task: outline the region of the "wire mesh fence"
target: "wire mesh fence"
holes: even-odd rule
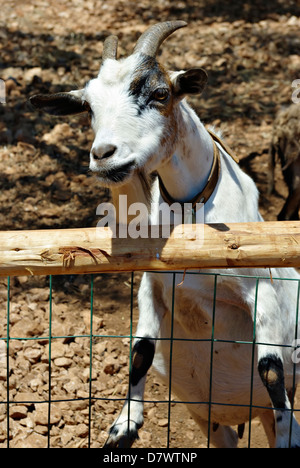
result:
[[[101,447],[105,441],[109,428],[126,398],[136,321],[138,316],[136,294],[141,273],[121,274],[107,274],[96,275],[36,277],[32,278],[8,277],[0,283],[0,305],[1,309],[0,338],[0,447]],[[249,402],[246,406],[249,413],[249,423],[238,446],[251,448],[269,445],[262,427],[256,419],[251,420],[261,408],[253,405],[253,375],[256,370],[255,351],[261,343],[257,342],[255,319],[251,339],[226,340],[214,333],[215,309],[219,281],[228,275],[220,270],[218,274],[204,272],[186,272],[186,275],[213,275],[214,287],[214,306],[210,337],[204,341],[209,342],[210,388],[208,401],[181,402],[172,391],[172,369],[176,364],[173,359],[173,345],[182,338],[173,337],[173,324],[168,338],[170,349],[170,372],[168,385],[162,387],[150,371],[149,386],[145,394],[145,423],[136,446],[141,447],[174,448],[211,447],[210,424],[206,434],[202,434],[185,410],[195,405],[207,405],[210,419],[213,406],[223,404],[213,400],[213,388],[214,358],[218,344],[223,343],[229,346],[246,346],[251,348]],[[176,298],[176,289],[182,281],[182,272],[159,272],[172,275],[172,317]],[[296,371],[294,367],[291,415],[300,413],[295,392]],[[260,281],[271,277],[254,276],[257,302]],[[272,278],[272,281],[296,281],[298,300],[300,287],[298,280]],[[295,311],[295,339],[297,339],[298,305]],[[239,409],[240,403],[236,402],[233,406]],[[42,287],[36,287],[42,280]]]

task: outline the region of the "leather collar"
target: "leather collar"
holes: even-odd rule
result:
[[[212,194],[215,188],[218,181],[221,167],[220,158],[220,152],[216,142],[218,142],[231,157],[234,161],[238,163],[238,158],[234,154],[220,138],[212,132],[213,131],[208,130],[213,140],[214,154],[212,167],[206,184],[203,190],[194,197],[191,201],[187,202],[181,202],[174,199],[170,196],[165,187],[160,177],[159,178],[159,182],[160,192],[164,201],[170,205],[174,203],[179,203],[183,205],[185,203],[191,203],[194,209],[197,203],[206,203]]]

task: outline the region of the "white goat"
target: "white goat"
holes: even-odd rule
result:
[[[114,203],[118,205],[120,193],[128,196],[128,203],[143,202],[149,207],[150,201],[160,204],[164,200],[186,202],[205,201],[205,223],[222,223],[262,221],[258,208],[258,193],[254,183],[240,168],[220,143],[214,141],[197,116],[185,100],[186,95],[202,92],[207,80],[206,71],[199,69],[169,73],[156,60],[157,51],[164,40],[177,29],[186,25],[182,20],[154,25],[140,37],[131,56],[117,61],[117,38],[111,35],[105,42],[102,63],[98,76],[80,90],[46,96],[38,95],[31,98],[33,106],[55,115],[65,115],[89,111],[95,136],[90,155],[90,168],[97,173],[100,182],[111,190]],[[255,366],[253,378],[252,417],[261,416],[271,446],[288,447],[290,423],[292,428],[291,447],[300,446],[300,428],[290,409],[286,388],[292,388],[293,380],[292,344],[295,334],[295,321],[298,281],[273,281],[260,279],[256,298],[256,280],[246,276],[264,274],[263,270],[245,269],[238,272],[246,277],[220,277],[217,283],[217,296],[214,304],[214,275],[187,275],[182,285],[176,288],[174,314],[172,369],[172,390],[182,401],[194,403],[186,405],[194,419],[206,433],[210,429],[211,442],[218,447],[236,447],[238,436],[230,426],[240,425],[249,420],[249,408],[251,389],[251,345],[232,343],[232,340],[251,342],[253,335],[253,321],[256,314],[256,329]],[[143,425],[143,398],[146,375],[152,364],[167,384],[169,379],[170,347],[170,337],[172,306],[172,274],[144,273],[139,292],[139,319],[133,351],[130,394],[130,415],[127,401],[110,431],[106,447],[130,446],[138,436],[138,429]],[[215,307],[214,336],[218,341],[214,345],[211,398],[212,404],[208,404],[210,393],[210,340],[212,331],[213,309]],[[293,269],[274,270],[273,277],[299,278]],[[151,222],[157,224],[158,211],[151,212]],[[275,419],[276,438],[272,430],[273,414]],[[158,175],[152,185],[154,173]]]

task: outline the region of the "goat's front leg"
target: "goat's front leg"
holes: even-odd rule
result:
[[[286,337],[286,327],[288,327],[288,321],[281,320],[283,315],[277,302],[275,293],[268,283],[266,282],[260,284],[260,291],[258,304],[261,303],[263,307],[257,309],[257,322],[256,339],[258,343],[258,371],[262,381],[268,392],[274,411],[276,439],[276,448],[282,448],[295,447],[300,448],[300,427],[295,418],[291,413],[291,406],[285,384],[285,378],[283,353]],[[294,326],[291,328],[293,337]]]
[[[155,342],[159,334],[161,319],[164,311],[161,304],[155,298],[151,276],[146,273],[143,276],[139,292],[139,317],[135,340],[132,352],[132,367],[130,372],[129,389],[127,397],[119,416],[114,422],[110,429],[108,438],[105,444],[104,448],[129,448],[138,437],[138,429],[143,425],[144,393],[147,373],[152,364],[155,352]]]
[[[148,338],[143,338],[136,342],[133,348],[133,352],[132,367],[130,375],[130,382],[127,397],[119,416],[114,422],[110,429],[108,438],[104,447],[107,448],[130,448],[134,442],[138,437],[138,431],[143,424],[143,398],[147,373],[152,363],[155,350],[154,341]]]
[[[259,357],[258,370],[263,383],[268,391],[274,410],[276,441],[276,448],[300,448],[300,428],[295,418],[291,413],[291,406],[285,386],[283,363],[281,356],[277,353],[273,351],[272,353]]]

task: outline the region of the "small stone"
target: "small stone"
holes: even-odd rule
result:
[[[158,425],[158,426],[162,427],[166,427],[168,426],[168,422],[169,422],[167,418],[162,418],[164,419],[159,419],[157,423]]]
[[[48,426],[48,420],[49,416],[48,411],[48,404],[44,405],[39,405],[37,409],[34,413],[34,421],[36,425],[47,426]],[[53,404],[52,403],[50,410],[50,423],[51,425],[59,423],[62,416],[62,414],[59,408]]]
[[[63,387],[69,395],[70,394],[74,393],[77,391],[82,387],[82,381],[77,377],[73,377],[73,378],[63,385]]]
[[[69,443],[72,439],[74,435],[74,427],[72,426],[65,426],[65,427],[62,432],[61,437],[61,441],[63,445],[64,446]]]
[[[65,345],[61,342],[52,342],[51,347],[51,358],[54,359],[64,357],[66,350],[66,345]]]
[[[13,419],[17,420],[22,419],[27,417],[28,409],[26,406],[18,405],[13,405],[12,407],[11,405],[9,412],[9,416]]]
[[[81,437],[83,438],[88,436],[89,430],[88,426],[82,423],[80,424],[78,424],[75,429],[76,435],[76,436]]]
[[[42,401],[41,397],[36,393],[24,392],[18,392],[15,397],[15,401],[20,405],[30,406],[34,405],[35,402]]]
[[[35,425],[34,427],[34,431],[39,434],[44,435],[46,435],[48,432],[48,426],[44,425]]]
[[[54,364],[59,367],[62,367],[67,368],[71,366],[73,361],[71,359],[63,357],[59,358],[57,358],[54,360]]]
[[[36,76],[41,77],[42,75],[42,68],[40,67],[35,67],[31,68],[27,69],[29,70],[24,71],[23,77],[26,82],[27,83],[31,83],[35,75]]]
[[[37,391],[39,387],[43,385],[43,380],[39,377],[32,379],[29,383],[30,388],[35,392]]]
[[[43,353],[41,349],[33,348],[27,348],[24,352],[24,358],[28,360],[29,362],[33,364],[38,362],[40,359]]]
[[[33,433],[24,439],[22,439],[18,440],[18,441],[14,447],[15,448],[46,448],[48,442],[47,437],[44,436],[36,433]]]
[[[109,357],[105,359],[104,363],[104,367],[103,369],[105,374],[113,375],[119,371],[120,370],[120,366],[117,360],[111,357]]]

